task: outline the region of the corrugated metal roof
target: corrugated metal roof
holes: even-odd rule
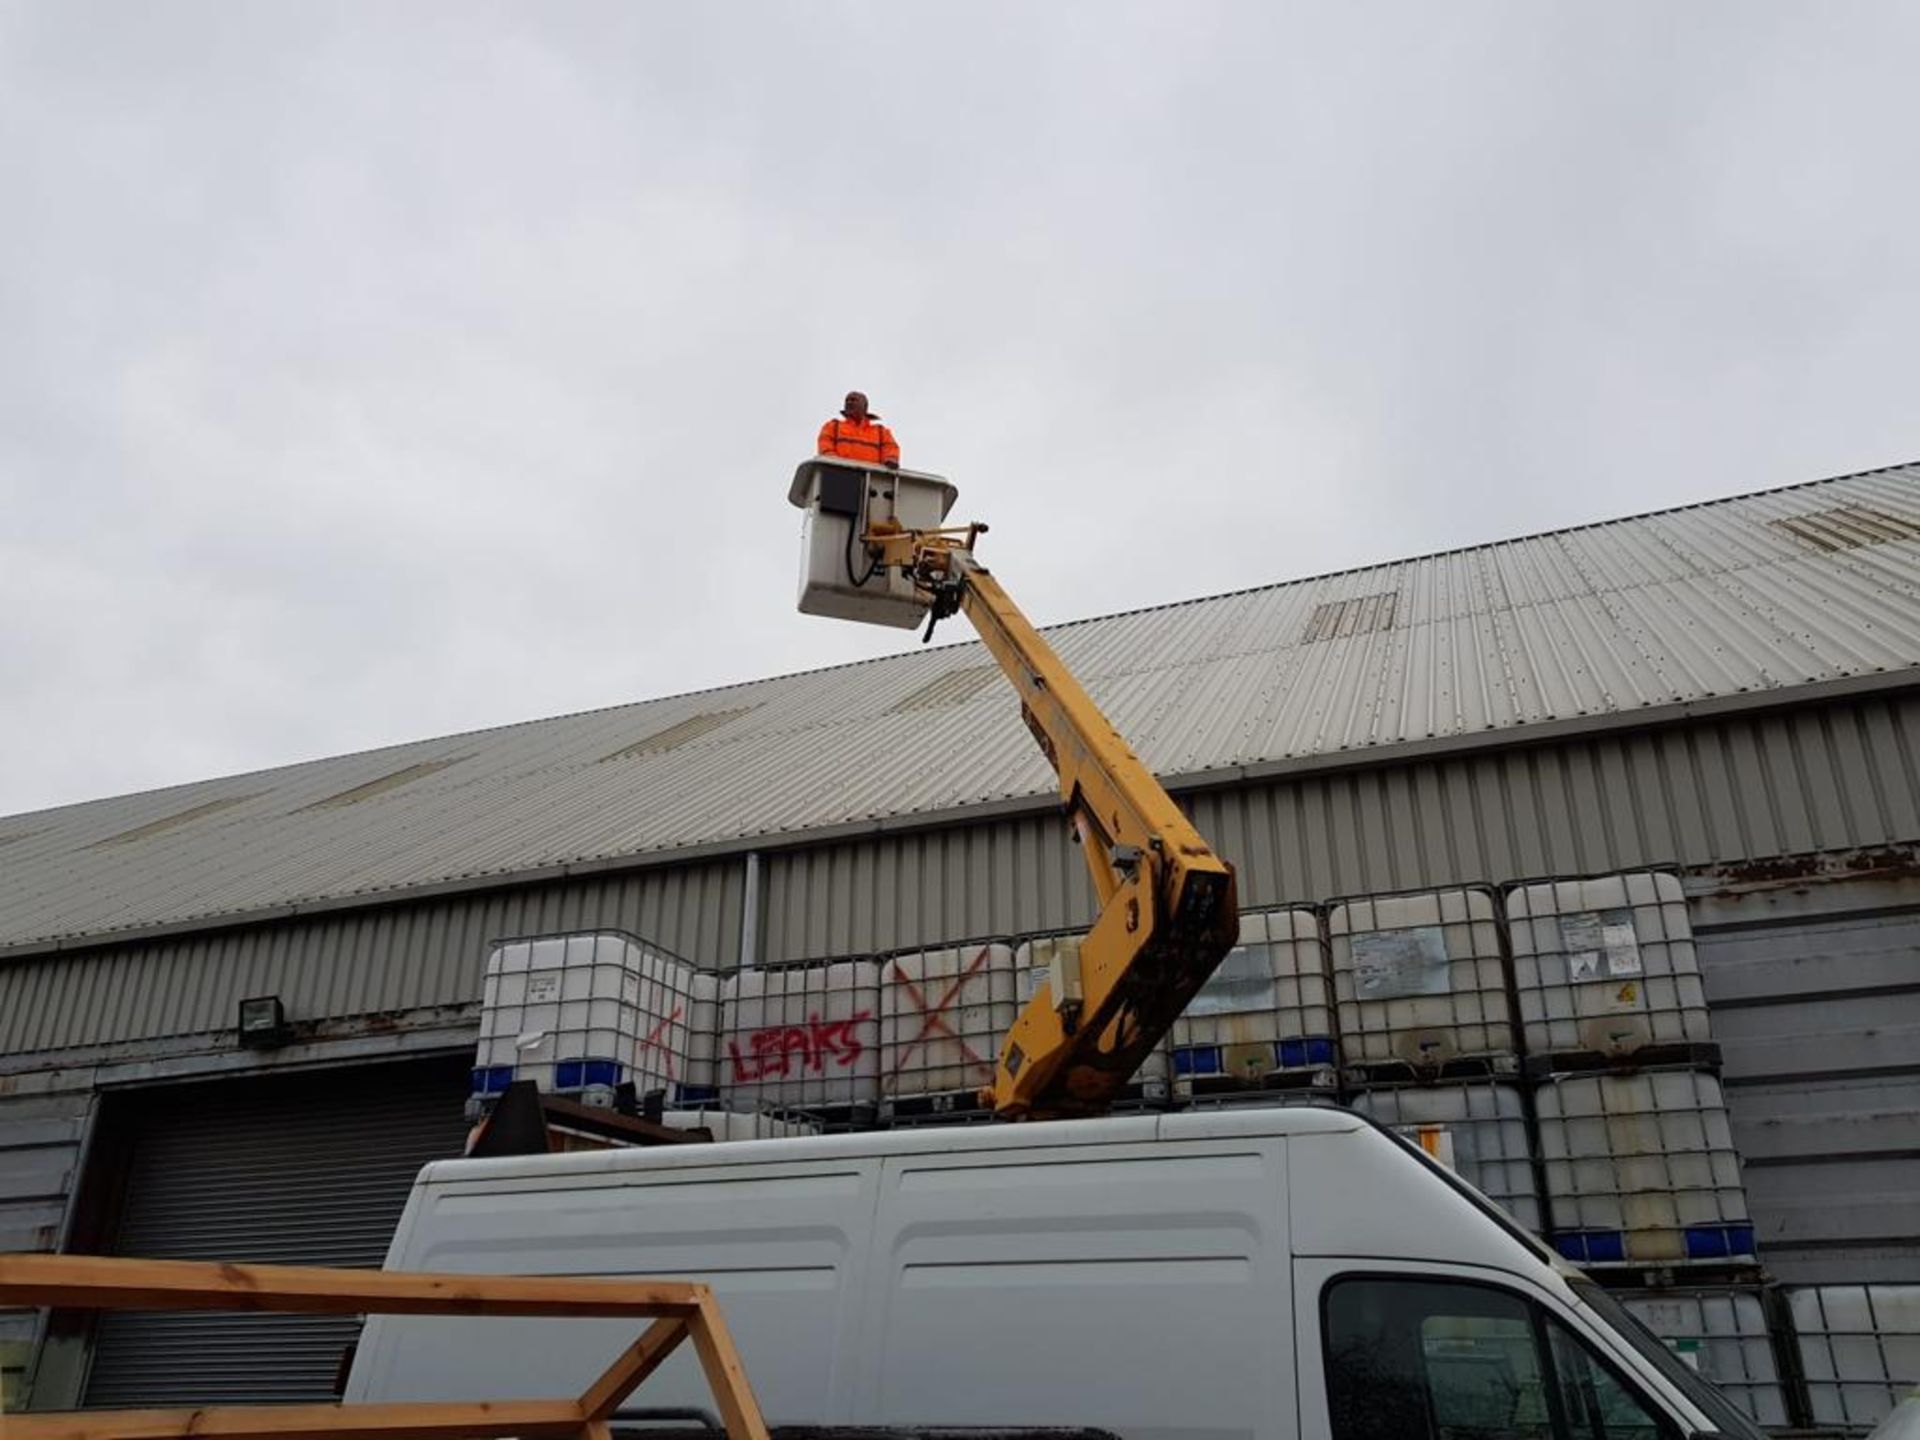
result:
[[[1610,721],[1743,695],[1771,701],[1809,686],[1920,680],[1920,465],[1912,465],[1055,627],[1047,636],[1151,766],[1174,777],[1374,758],[1417,746],[1502,741],[1526,727]],[[0,821],[0,946],[20,946],[885,821],[1051,794],[1053,781],[1003,686],[978,684],[982,647],[966,644],[90,803]]]

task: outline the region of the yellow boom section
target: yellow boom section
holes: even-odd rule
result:
[[[1013,1027],[996,1064],[990,1102],[1001,1117],[1019,1119],[1095,1114],[1106,1110],[1238,939],[1234,870],[1209,846],[991,574],[973,560],[972,545],[981,525],[958,531],[903,531],[877,523],[864,538],[882,564],[903,566],[932,597],[935,619],[963,610],[1020,695],[1023,717],[1058,775],[1063,802],[1087,860],[1100,910],[1078,953],[1079,995],[1057,1003],[1050,982],[1042,984]]]

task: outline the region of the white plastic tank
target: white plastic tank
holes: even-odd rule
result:
[[[1732,1401],[1762,1426],[1783,1430],[1789,1422],[1761,1292],[1752,1286],[1615,1292],[1615,1298],[1686,1363],[1715,1384]]]
[[[940,527],[957,499],[957,488],[938,475],[866,464],[832,456],[816,456],[799,464],[790,489],[790,502],[804,512],[798,609],[804,613],[911,629],[924,621],[930,603],[899,571],[875,569],[860,537],[875,520],[892,520],[904,529],[925,530]]]
[[[891,956],[880,963],[881,1046],[879,1090],[883,1098],[941,1094],[969,1095],[992,1082],[999,1049],[1019,1010],[1012,948],[1004,943],[991,942]]]
[[[1417,1074],[1440,1072],[1465,1060],[1499,1073],[1518,1069],[1495,907],[1491,895],[1479,890],[1448,890],[1352,900],[1335,906],[1328,917],[1342,1062],[1371,1078],[1386,1078],[1396,1069]]]
[[[684,1067],[673,1092],[675,1104],[700,1106],[713,1103],[719,1095],[718,1053],[720,977],[712,971],[696,970],[690,982],[688,1046]]]
[[[1920,1284],[1874,1284],[1824,1286],[1788,1289],[1787,1294],[1815,1424],[1860,1429],[1884,1420],[1913,1386],[1920,1385]]]
[[[1581,1052],[1622,1056],[1650,1046],[1705,1043],[1710,1040],[1709,1017],[1682,886],[1671,873],[1636,873],[1522,886],[1509,893],[1508,907],[1517,997],[1527,1052],[1533,1057]]]
[[[1213,1082],[1261,1085],[1290,1077],[1295,1083],[1320,1077],[1331,1086],[1336,1062],[1331,987],[1316,916],[1307,909],[1242,914],[1239,941],[1171,1028],[1171,1054],[1175,1091],[1182,1096]]]
[[[1720,1080],[1705,1071],[1683,1070],[1556,1077],[1538,1087],[1535,1098],[1555,1247],[1569,1259],[1587,1266],[1753,1261],[1755,1240]]]
[[[868,960],[742,970],[724,978],[721,988],[718,1066],[723,1106],[735,1110],[777,1107],[838,1111],[875,1104],[879,1091],[879,994],[877,966]]]
[[[514,1080],[533,1080],[542,1091],[582,1094],[594,1100],[610,1100],[615,1086],[629,1080],[642,1092],[682,1084],[698,1022],[693,1001],[694,967],[632,936],[614,931],[503,941],[489,953],[483,984],[481,1031],[474,1070],[474,1094],[498,1095]]]

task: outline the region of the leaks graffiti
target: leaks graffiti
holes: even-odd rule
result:
[[[744,1084],[770,1078],[785,1078],[797,1074],[824,1074],[829,1068],[850,1069],[865,1051],[857,1028],[872,1019],[872,1011],[863,1010],[843,1019],[824,1019],[813,1013],[805,1022],[764,1028],[729,1038],[727,1043],[734,1082]]]

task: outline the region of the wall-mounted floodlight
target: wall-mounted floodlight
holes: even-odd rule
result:
[[[241,1045],[248,1048],[274,1048],[285,1044],[292,1037],[283,1005],[278,995],[241,999],[238,1009],[238,1038]]]

